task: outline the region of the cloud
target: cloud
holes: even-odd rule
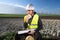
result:
[[[42,13],[50,13],[50,11],[46,8],[40,8],[39,12]]]
[[[21,14],[19,13],[25,13],[25,7],[21,5],[15,4],[8,3],[10,4],[6,3],[4,3],[0,2],[0,15],[1,13],[6,14],[19,14],[17,13]]]
[[[60,14],[60,8],[55,8],[51,9],[53,8],[49,8],[45,7],[47,8],[40,8],[39,13],[51,14]]]
[[[0,4],[2,4],[12,6],[23,8],[25,9],[25,7],[21,5],[17,4],[8,3],[0,2]]]
[[[58,14],[60,14],[60,8],[54,8],[53,11],[53,13]]]

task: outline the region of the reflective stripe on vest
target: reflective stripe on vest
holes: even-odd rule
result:
[[[38,17],[40,17],[36,14],[35,14],[30,25],[28,26],[29,30],[30,28],[34,28],[32,29],[38,28]]]
[[[26,22],[26,16],[24,16],[24,22]]]

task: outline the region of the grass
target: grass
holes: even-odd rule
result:
[[[0,14],[0,17],[23,17],[27,14]],[[60,16],[60,14],[38,14],[41,16]]]
[[[38,14],[41,16],[60,16],[60,14]]]
[[[9,33],[8,33],[5,35],[0,37],[0,40],[15,40],[15,33],[13,32]]]
[[[25,14],[0,14],[0,17],[21,17],[25,16]]]

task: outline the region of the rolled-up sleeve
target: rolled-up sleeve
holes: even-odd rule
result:
[[[28,23],[26,23],[26,16],[24,16],[24,29],[26,29],[28,27]]]
[[[28,23],[24,22],[24,28],[26,29],[28,27]]]

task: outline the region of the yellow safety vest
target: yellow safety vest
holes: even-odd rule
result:
[[[38,28],[38,18],[40,17],[36,14],[35,14],[31,22],[32,23],[28,25],[29,30],[30,29],[34,29]],[[26,15],[24,18],[24,23],[26,20]]]

